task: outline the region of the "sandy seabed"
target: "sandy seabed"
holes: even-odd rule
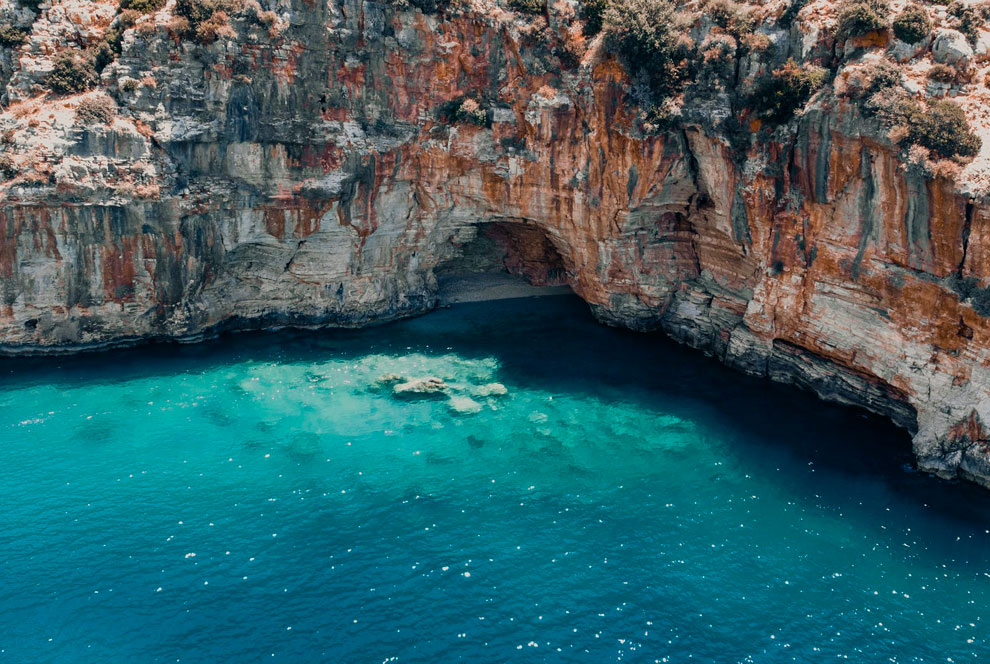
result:
[[[446,305],[469,302],[477,302],[518,298],[569,295],[574,292],[567,286],[532,286],[522,278],[505,273],[476,273],[459,275],[446,275],[439,278],[439,305]]]

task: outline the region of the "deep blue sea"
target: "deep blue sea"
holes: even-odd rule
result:
[[[990,492],[911,471],[908,434],[853,410],[827,405],[806,394],[742,376],[660,337],[598,326],[577,299],[558,297],[455,306],[420,318],[359,331],[245,333],[194,346],[161,346],[58,359],[0,360],[0,663],[281,662],[297,663],[588,662],[971,662],[990,657]],[[396,398],[384,376],[443,378],[448,393],[420,399]]]

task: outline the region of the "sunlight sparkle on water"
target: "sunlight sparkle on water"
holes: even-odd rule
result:
[[[411,321],[359,331],[242,335],[192,347],[160,347],[68,359],[9,361],[0,391],[0,501],[0,662],[251,662],[607,662],[974,661],[990,649],[984,623],[990,601],[990,494],[911,473],[907,435],[861,414],[738,375],[660,338],[599,327],[572,298],[462,305]],[[395,396],[395,385],[426,378],[442,380],[443,390]]]

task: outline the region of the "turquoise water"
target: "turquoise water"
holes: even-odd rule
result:
[[[910,472],[907,436],[880,422],[726,370],[661,338],[602,328],[571,298],[550,298],[458,306],[422,318],[363,331],[240,335],[196,346],[121,351],[72,359],[4,361],[0,400],[0,662],[710,662],[970,662],[990,653],[990,493]],[[432,398],[397,399],[379,377],[444,378],[449,393]]]

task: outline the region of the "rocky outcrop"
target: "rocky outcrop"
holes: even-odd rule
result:
[[[10,105],[0,125],[16,175],[4,184],[0,201],[0,349],[6,353],[64,352],[156,339],[192,340],[223,330],[286,325],[355,326],[428,311],[436,303],[436,272],[487,226],[513,255],[515,269],[539,282],[567,282],[604,322],[642,330],[660,330],[745,372],[799,385],[826,398],[880,412],[911,431],[920,466],[947,476],[958,475],[990,485],[990,323],[952,288],[961,278],[990,286],[990,207],[950,179],[924,177],[904,165],[882,131],[845,98],[821,94],[799,119],[777,130],[761,129],[742,150],[710,120],[735,112],[718,94],[673,130],[650,134],[629,99],[630,82],[623,68],[580,31],[567,4],[543,16],[523,17],[490,5],[431,15],[374,2],[293,0],[279,5],[277,30],[237,17],[234,37],[205,46],[178,38],[167,28],[170,5],[125,32],[121,56],[102,73],[121,110],[109,125],[80,125],[73,109],[97,92],[66,98],[47,97],[36,87],[51,59],[37,38],[25,43],[6,92]],[[828,48],[796,28],[772,33],[780,59]],[[466,98],[479,102],[485,122],[458,122],[450,113]],[[34,25],[51,33],[57,3]]]
[[[955,64],[972,56],[974,52],[972,48],[967,42],[963,34],[956,30],[946,29],[940,31],[935,37],[932,46],[933,59],[937,62],[948,64]]]

